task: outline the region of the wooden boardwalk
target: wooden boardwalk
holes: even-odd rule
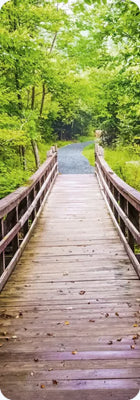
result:
[[[132,399],[137,394],[140,387],[140,315],[139,311],[140,297],[140,285],[139,280],[127,256],[109,215],[95,176],[89,175],[59,175],[49,197],[29,243],[26,248],[17,266],[1,294],[0,299],[0,387],[4,395],[11,400],[87,400],[125,400]]]

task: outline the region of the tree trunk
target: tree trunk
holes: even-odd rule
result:
[[[40,111],[40,118],[42,115],[43,109],[45,97],[45,83],[43,83],[42,92],[42,97]]]
[[[54,36],[51,46],[50,51],[50,55],[52,53],[55,43],[57,37],[57,33],[58,33],[57,31],[54,35]]]
[[[38,148],[36,141],[33,138],[31,141],[33,152],[35,159],[36,168],[38,169],[40,166],[40,160]],[[31,109],[34,110],[35,100],[35,86],[33,86],[32,89],[31,104]]]
[[[38,169],[40,166],[40,160],[39,156],[38,147],[36,141],[32,139],[31,142],[33,150],[33,153],[35,158],[36,168]]]
[[[35,86],[32,87],[32,92],[31,105],[31,109],[33,110],[34,109],[35,99]]]

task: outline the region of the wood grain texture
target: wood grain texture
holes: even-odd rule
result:
[[[59,175],[30,240],[12,275],[6,285],[0,296],[0,387],[4,395],[11,400],[23,400],[27,398],[31,400],[92,400],[131,400],[138,392],[140,385],[140,287],[138,278],[130,262],[110,217],[95,177],[91,175]]]

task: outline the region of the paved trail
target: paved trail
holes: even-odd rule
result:
[[[82,154],[83,148],[94,142],[90,141],[89,142],[81,143],[75,143],[64,147],[59,149],[58,152],[58,164],[59,172],[63,174],[92,174],[95,168],[91,166],[88,161]]]

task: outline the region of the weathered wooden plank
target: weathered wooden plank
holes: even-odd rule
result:
[[[71,393],[71,390],[66,390],[62,389],[64,390],[59,390],[57,393],[57,399],[60,400],[64,400],[66,399],[71,400],[71,395],[73,399],[74,400],[87,400],[85,399],[92,400],[100,400],[104,399],[105,395],[108,400],[119,400],[123,398],[123,400],[129,400],[134,398],[138,392],[138,389],[125,389],[121,390],[117,389],[113,390],[109,389],[104,391],[104,389],[95,389],[91,390],[85,389],[79,393],[79,390],[73,390]],[[24,398],[25,394],[29,396],[30,400],[38,400],[38,399],[40,395],[42,400],[46,400],[46,392],[47,394],[47,400],[56,400],[56,390],[52,391],[45,387],[43,391],[41,388],[41,384],[40,382],[40,387],[38,383],[35,388],[28,387],[28,388],[23,385],[19,388],[17,388],[18,390],[18,395],[16,391],[16,385],[12,385],[12,386],[9,390],[4,388],[3,392],[7,397],[8,398],[13,398],[14,395],[14,400],[21,400]]]
[[[91,351],[77,352],[77,353],[73,355],[72,352],[58,351],[56,352],[52,351],[48,351],[42,352],[38,350],[36,352],[36,356],[38,360],[44,360],[48,361],[55,360],[60,360],[62,361],[75,359],[76,360],[99,360],[130,359],[139,359],[140,357],[140,350],[136,350],[130,351],[132,350],[120,351],[121,350],[115,351]],[[6,355],[6,353],[6,352],[1,351],[1,360],[4,360],[5,356],[7,356],[7,360],[12,360],[13,356],[15,355],[17,361],[34,359],[34,352],[21,352],[17,350],[16,348],[14,352],[8,351]]]
[[[57,369],[50,371],[41,371],[41,374],[37,369],[37,371],[33,373],[32,381],[36,381],[37,378],[39,380],[44,379],[50,381],[54,379],[57,379],[58,381],[71,380],[86,380],[107,379],[126,379],[139,378],[140,374],[140,368],[135,368],[135,371],[133,368],[119,369],[115,369],[111,368],[113,369],[91,369],[75,370],[77,369],[71,370],[55,370]],[[6,380],[11,383],[12,383],[14,378],[14,371],[13,371],[9,373],[9,371],[4,371],[1,376],[3,377],[6,382]],[[22,367],[21,370],[16,369],[17,377],[22,380],[23,372]],[[28,372],[28,376],[31,380],[30,375],[30,369]]]
[[[140,378],[133,378],[131,379],[111,379],[87,380],[81,379],[83,380],[61,380],[56,383],[53,383],[53,380],[48,380],[44,379],[43,382],[39,380],[38,379],[38,384],[34,385],[40,387],[42,383],[45,386],[46,392],[51,391],[55,391],[57,397],[57,392],[60,390],[72,390],[70,391],[77,390],[79,391],[84,390],[102,390],[111,389],[109,390],[122,389],[135,389],[139,390],[140,384]],[[34,382],[34,380],[30,378],[30,381],[29,381],[23,377],[22,384],[19,379],[18,381],[17,379],[17,386],[16,384],[16,380],[10,383],[11,389],[15,384],[17,387],[17,392],[21,388],[25,390],[29,391],[33,388]],[[80,397],[80,392],[79,394],[79,399]]]

